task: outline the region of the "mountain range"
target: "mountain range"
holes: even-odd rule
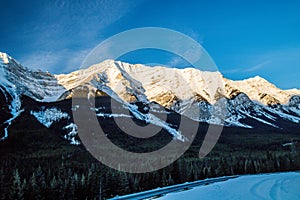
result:
[[[175,138],[183,139],[172,122],[166,122],[159,117],[159,113],[182,115],[195,122],[250,129],[262,128],[262,127],[287,131],[299,127],[300,117],[300,90],[295,89],[287,90],[279,89],[273,84],[258,76],[244,80],[236,81],[225,78],[220,72],[203,71],[193,68],[178,69],[159,66],[147,66],[139,64],[130,64],[112,60],[107,60],[84,69],[78,70],[68,74],[55,75],[48,72],[30,70],[5,53],[0,53],[0,100],[1,104],[0,117],[0,138],[4,139],[8,137],[10,125],[24,112],[29,113],[44,126],[48,128],[63,120],[68,121],[59,129],[66,130],[64,137],[73,144],[80,144],[77,135],[77,128],[70,113],[78,108],[75,104],[67,108],[63,106],[58,102],[69,101],[76,96],[91,99],[95,97],[109,98],[121,105],[122,113],[114,113],[102,104],[90,108],[95,111],[97,116],[101,118],[134,118],[151,124],[163,128]],[[32,107],[29,102],[33,103],[39,106]]]

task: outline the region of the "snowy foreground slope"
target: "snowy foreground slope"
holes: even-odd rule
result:
[[[174,193],[170,193],[158,199],[161,200],[180,200],[184,199],[193,200],[212,200],[210,199],[219,200],[232,199],[255,200],[268,199],[273,200],[278,199],[291,200],[295,200],[300,199],[300,172],[289,172],[287,173],[279,173],[256,175],[251,175],[241,176],[237,178],[228,180],[223,182],[214,183],[209,185],[196,187],[190,190]]]

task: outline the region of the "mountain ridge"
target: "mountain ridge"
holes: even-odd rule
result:
[[[124,63],[119,61],[109,60],[93,65],[86,69],[77,70],[68,74],[63,74],[53,75],[48,72],[37,71],[33,71],[21,65],[11,57],[4,53],[0,53],[0,70],[2,70],[0,77],[1,91],[9,93],[13,101],[9,102],[7,100],[11,112],[15,119],[21,111],[21,105],[20,96],[25,95],[39,102],[53,102],[62,100],[72,98],[74,94],[80,92],[83,97],[103,96],[107,95],[111,97],[115,100],[123,104],[138,102],[148,105],[155,102],[168,109],[170,109],[195,121],[228,126],[235,126],[247,128],[254,128],[253,122],[245,122],[252,121],[277,128],[282,128],[280,122],[300,123],[300,101],[298,97],[300,90],[282,90],[278,88],[273,84],[258,76],[240,81],[234,81],[226,78],[219,72],[214,72],[202,71],[192,68],[178,69],[159,66],[150,67],[145,65]],[[131,112],[139,112],[137,111],[131,109]],[[11,124],[12,119],[6,123]],[[127,106],[130,111],[131,107]]]
[[[257,97],[253,97],[250,92],[247,92],[244,85],[252,84],[252,86],[256,86],[257,92],[263,95],[262,89],[260,90],[259,86],[266,84],[276,89],[278,93],[282,94],[281,98],[277,93],[278,98],[277,98],[280,104],[286,104],[292,95],[300,95],[300,90],[295,88],[284,90],[276,87],[276,86],[265,79],[259,76],[252,77],[242,80],[231,80],[226,78],[219,72],[207,72],[192,68],[176,69],[178,68],[168,68],[160,66],[147,66],[140,64],[132,64],[111,60],[106,60],[101,63],[93,65],[86,69],[79,69],[67,74],[50,74],[49,72],[35,71],[29,69],[23,66],[17,62],[11,57],[8,54],[0,52],[0,57],[3,63],[7,65],[10,62],[17,63],[13,65],[16,66],[21,67],[25,70],[30,72],[39,73],[43,75],[51,76],[56,78],[57,82],[64,86],[66,90],[72,89],[84,82],[81,82],[74,85],[70,84],[63,80],[66,78],[73,79],[79,78],[78,75],[82,75],[86,76],[88,72],[93,75],[102,71],[106,70],[110,70],[109,67],[114,65],[114,63],[120,63],[124,69],[124,71],[134,73],[132,74],[136,79],[138,73],[142,73],[146,70],[141,69],[143,68],[154,69],[155,71],[159,71],[163,69],[167,72],[171,72],[174,71],[178,72],[182,72],[181,76],[183,77],[190,73],[196,73],[201,72],[203,76],[207,75],[212,74],[216,76],[220,76],[220,78],[224,79],[225,84],[229,84],[230,86],[235,84],[236,89],[240,89],[240,91],[248,95],[251,100],[255,100],[266,105],[266,103]],[[226,97],[230,99],[230,95],[227,94]],[[108,65],[105,67],[102,65]],[[50,99],[49,101],[54,101]]]

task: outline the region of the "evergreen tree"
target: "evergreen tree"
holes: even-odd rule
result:
[[[13,181],[12,186],[10,192],[10,198],[13,199],[20,200],[24,199],[24,193],[20,176],[19,175],[18,169],[17,168],[14,172],[13,177]]]

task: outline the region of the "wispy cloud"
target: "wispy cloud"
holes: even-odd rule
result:
[[[267,66],[267,65],[271,63],[271,61],[265,61],[261,63],[254,66],[253,66],[246,68],[243,67],[239,68],[224,70],[223,69],[223,73],[233,74],[236,73],[251,72],[257,71],[258,70],[262,68]]]
[[[79,67],[85,56],[85,55],[103,39],[102,33],[104,29],[124,16],[137,6],[138,2],[132,1],[130,3],[120,0],[106,0],[72,1],[61,1],[55,0],[50,3],[46,3],[41,7],[37,18],[35,21],[29,22],[28,27],[33,27],[32,30],[28,30],[23,37],[28,41],[30,41],[28,48],[30,51],[20,56],[19,61],[30,68],[52,71],[59,73],[64,73],[75,69]]]
[[[234,69],[222,70],[222,73],[233,74],[240,72],[242,70],[240,68],[236,68]]]
[[[175,67],[184,67],[188,65],[188,64],[185,60],[178,56],[174,56],[166,65],[166,66]]]
[[[67,73],[74,70],[79,69],[82,61],[87,56],[91,49],[78,50],[74,51],[69,49],[63,49],[63,50],[53,53],[55,52],[47,51],[41,51],[35,52],[29,55],[26,55],[26,57],[19,59],[22,60],[21,64],[31,69],[36,70],[40,69],[41,70],[45,71],[49,71],[53,73]]]
[[[270,63],[270,61],[266,61],[264,62],[259,64],[251,67],[244,70],[246,72],[252,72],[262,68],[266,66]]]

